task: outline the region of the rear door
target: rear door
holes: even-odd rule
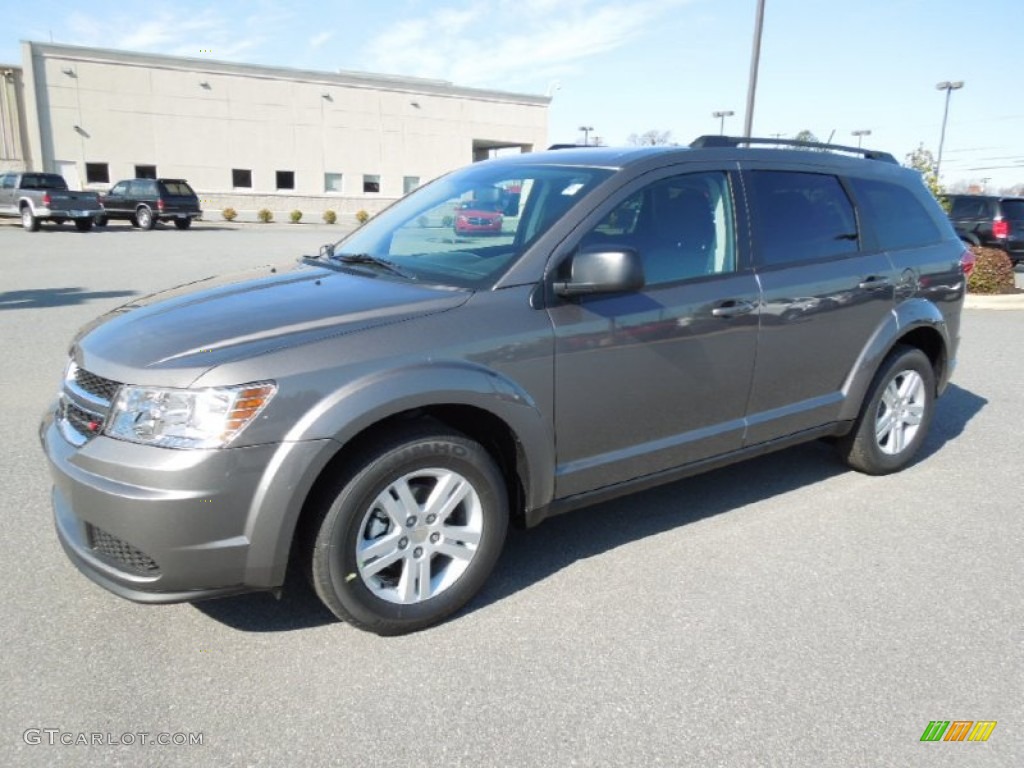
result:
[[[1015,261],[1024,260],[1024,198],[1005,198],[1000,201],[1001,216],[1006,223],[1007,232],[1006,247]]]
[[[743,178],[753,213],[753,244],[755,269],[761,284],[763,302],[745,445],[753,445],[836,421],[843,399],[843,384],[865,345],[894,307],[896,274],[888,255],[863,234],[848,190],[838,176],[821,172],[784,170],[767,162],[751,163]]]
[[[556,338],[555,379],[557,453],[556,496],[566,497],[733,451],[741,446],[757,338],[758,286],[744,250],[743,221],[737,217],[734,174],[717,169],[703,171],[691,164],[692,172],[660,171],[630,185],[595,212],[593,222],[575,245],[635,248],[641,255],[647,284],[640,291],[557,302],[548,309]]]

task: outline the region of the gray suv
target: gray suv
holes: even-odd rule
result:
[[[322,601],[343,620],[380,634],[401,634],[434,624],[463,607],[481,587],[499,557],[510,521],[531,526],[555,514],[802,442],[828,437],[847,465],[880,475],[905,467],[919,450],[954,365],[968,262],[962,243],[915,171],[902,168],[887,154],[826,145],[800,152],[780,142],[704,137],[688,148],[564,149],[481,162],[438,179],[396,203],[363,227],[282,274],[268,269],[166,292],[119,308],[85,328],[74,341],[58,399],[39,429],[52,470],[56,530],[69,558],[92,580],[126,599],[161,604],[282,587],[289,560],[300,562]],[[500,232],[477,233],[430,225],[467,202],[503,210]]]

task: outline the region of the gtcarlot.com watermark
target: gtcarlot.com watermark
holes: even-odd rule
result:
[[[147,732],[143,731],[118,733],[108,732],[66,731],[60,728],[27,728],[21,736],[26,745],[70,746],[203,746],[205,733],[200,732]]]

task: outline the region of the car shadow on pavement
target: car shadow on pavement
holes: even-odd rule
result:
[[[66,287],[62,288],[30,289],[0,292],[0,311],[7,310],[47,308],[82,304],[91,300],[125,297],[137,295],[138,291],[88,291],[80,287]]]
[[[594,557],[627,544],[754,503],[814,485],[851,470],[838,461],[831,446],[820,440],[556,517],[531,530],[510,529],[505,549],[496,569],[482,590],[459,615],[467,615],[528,588],[578,561]],[[335,622],[335,617],[323,607],[302,575],[291,567],[280,602],[264,593],[194,603],[198,610],[229,627],[248,632],[278,632],[316,627]],[[940,450],[947,442],[962,433],[966,425],[989,401],[952,384],[938,403],[936,415],[918,461]]]

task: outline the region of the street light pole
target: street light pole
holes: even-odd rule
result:
[[[951,91],[961,89],[964,85],[964,81],[943,81],[936,85],[936,90],[944,90],[946,93],[944,114],[942,124],[938,154],[935,167],[935,173],[936,179],[938,179],[941,165],[949,107]]]
[[[865,136],[871,136],[872,131],[868,129],[860,129],[851,131],[851,135],[856,136],[858,140],[858,148],[861,148],[862,144],[862,138]]]
[[[594,126],[580,126],[579,129],[580,131],[584,132],[585,139],[584,142],[584,146],[589,146],[589,133],[594,130]]]
[[[734,115],[734,111],[730,110],[723,111],[715,111],[711,114],[714,118],[718,118],[720,121],[720,135],[724,135],[724,120],[726,117],[730,117]]]
[[[758,70],[763,22],[765,0],[758,0],[755,24],[755,30],[751,61],[745,119],[744,136],[751,137]]]

